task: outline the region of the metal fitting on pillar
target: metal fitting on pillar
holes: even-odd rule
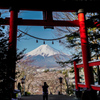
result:
[[[84,9],[80,9],[79,8],[78,13],[84,13]]]
[[[86,14],[84,13],[86,13],[84,9],[79,9],[77,14],[82,13]]]

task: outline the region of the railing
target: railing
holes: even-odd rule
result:
[[[75,79],[76,88],[78,91],[79,87],[83,88],[87,88],[86,87],[85,83],[79,83],[79,68],[84,68],[83,63],[76,64],[77,62],[77,60],[74,60],[74,65]],[[89,67],[96,66],[100,65],[100,60],[95,60],[97,61],[89,61],[88,64]],[[90,87],[91,89],[100,91],[100,85],[96,85],[90,84]]]
[[[95,60],[97,61],[89,61],[88,63],[89,67],[96,66],[100,65],[100,60]],[[78,68],[82,68],[83,66],[84,68],[83,63],[79,63],[81,64],[76,64],[77,69]]]

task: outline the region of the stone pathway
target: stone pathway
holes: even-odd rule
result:
[[[49,95],[48,98],[48,100],[78,100],[75,96],[71,96],[61,95]],[[42,95],[34,95],[32,96],[26,96],[21,98],[21,100],[43,100],[43,99]]]

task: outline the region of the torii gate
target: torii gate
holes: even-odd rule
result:
[[[86,29],[85,14],[84,9],[86,12],[90,12],[99,11],[98,5],[99,6],[98,0],[79,0],[54,0],[56,1],[52,0],[45,2],[45,0],[37,1],[39,0],[35,1],[36,2],[30,0],[26,1],[22,0],[24,1],[16,0],[18,1],[12,0],[5,0],[0,2],[0,9],[9,9],[10,7],[10,18],[6,18],[1,21],[0,24],[3,25],[10,25],[9,42],[10,43],[11,43],[9,47],[10,51],[11,51],[10,55],[12,56],[16,55],[16,51],[17,37],[17,27],[18,25],[22,25],[43,26],[58,26],[75,27],[80,27],[80,35],[82,51],[83,63],[85,77],[85,85],[78,84],[78,71],[76,67],[75,68],[75,73],[76,89],[78,90],[79,87],[87,87],[85,88],[90,89],[91,87],[91,82],[93,83],[93,78],[90,74],[92,75],[93,74],[91,70],[90,72],[90,68],[88,62],[89,61],[88,56],[88,42]],[[43,11],[45,15],[44,18],[45,16],[44,20],[29,20],[18,18],[18,12],[21,10],[28,10]],[[73,12],[77,12],[78,10],[78,20],[70,21],[64,21],[58,20],[60,21],[54,20],[52,18],[52,12],[55,11],[60,11]],[[15,78],[15,61],[12,66],[12,78]],[[76,66],[76,62],[74,62],[75,67]],[[96,87],[92,88],[93,90]],[[91,77],[91,81],[90,78],[90,76]],[[69,5],[70,3],[70,7]]]

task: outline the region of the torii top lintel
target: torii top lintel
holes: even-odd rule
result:
[[[23,0],[3,0],[1,1],[0,2],[0,9],[8,9],[13,6],[14,7],[16,7],[16,9],[23,10],[29,10],[44,11],[48,10],[57,11],[67,11],[74,12],[72,11],[76,12],[78,9],[82,8],[86,10],[85,11],[89,12],[100,11],[99,6],[99,0],[34,0],[36,1],[32,0],[27,0],[29,1],[25,0],[27,1]]]

